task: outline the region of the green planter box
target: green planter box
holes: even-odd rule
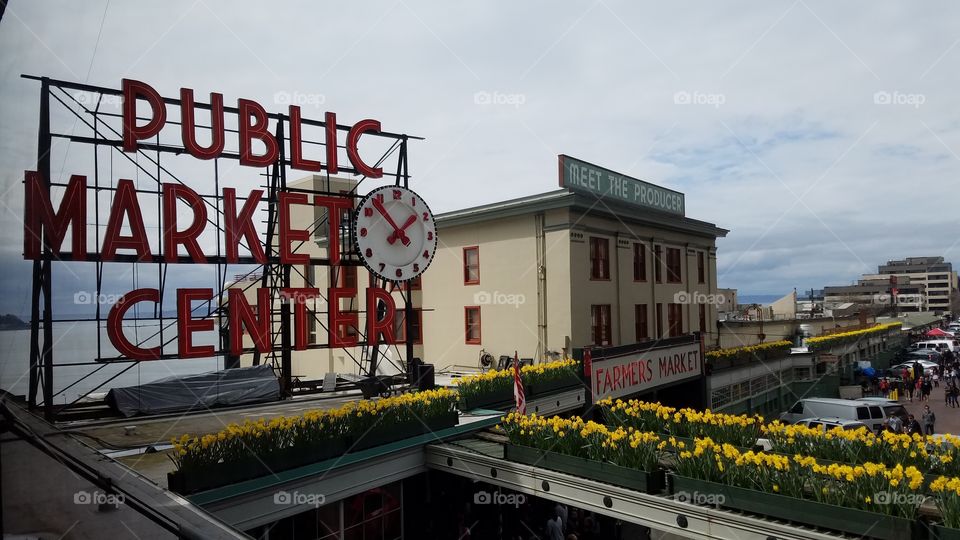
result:
[[[528,398],[532,397],[539,398],[550,394],[577,387],[581,384],[579,378],[571,373],[570,376],[559,379],[541,383],[536,383],[525,386],[525,394]]]
[[[652,472],[623,467],[617,465],[551,452],[546,452],[528,447],[509,444],[505,446],[505,459],[516,462],[556,471],[603,482],[647,493],[661,493],[665,486],[665,478],[662,469]]]
[[[916,539],[925,537],[919,521],[877,513],[831,505],[810,500],[791,497],[670,474],[670,493],[684,492],[723,496],[720,506],[837,531],[886,540]]]
[[[934,524],[930,526],[931,532],[931,538],[934,540],[960,540],[960,529],[948,528],[941,524]]]
[[[386,418],[365,434],[356,434],[355,442],[349,451],[354,452],[380,446],[401,440],[452,427],[458,424],[459,416],[456,411],[450,411],[441,415],[429,418],[396,421]]]
[[[513,406],[515,402],[511,380],[511,386],[508,388],[475,396],[465,397],[461,395],[459,405],[461,410],[466,411],[477,409],[492,409],[496,410],[505,409]]]
[[[169,489],[180,494],[187,494],[232,484],[256,478],[318,462],[342,455],[346,452],[348,446],[346,438],[307,447],[294,447],[282,449],[265,456],[251,457],[232,463],[221,463],[195,470],[170,472],[167,476]]]

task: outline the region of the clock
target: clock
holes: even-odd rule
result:
[[[365,266],[378,277],[393,282],[407,281],[415,278],[424,272],[436,253],[437,237],[434,216],[425,202],[414,192],[403,187],[385,186],[371,191],[361,200],[354,217],[354,232],[357,251]]]

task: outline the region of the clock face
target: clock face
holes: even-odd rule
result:
[[[386,186],[371,191],[362,201],[356,211],[354,227],[357,250],[366,267],[380,278],[396,282],[410,280],[422,274],[431,262],[436,250],[437,240],[436,228],[433,215],[426,203],[413,191],[402,187]]]

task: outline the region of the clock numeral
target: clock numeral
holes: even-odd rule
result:
[[[372,217],[373,215],[373,208],[369,207],[364,207],[363,212],[364,217]]]
[[[381,203],[383,203],[384,199],[384,196],[382,192],[380,193],[375,194],[375,199],[379,201]]]
[[[368,258],[373,256],[373,252],[371,248],[366,248],[365,252],[365,256],[368,257]]]
[[[379,271],[382,272],[383,272],[385,268],[385,264],[383,263],[379,263]]]
[[[367,229],[365,228],[361,228],[359,232],[360,236],[362,237],[366,237],[367,235]]]
[[[399,269],[399,267],[396,271],[396,276],[397,278],[401,278],[403,275],[402,269]]]
[[[429,214],[428,212],[424,212],[423,211],[422,216],[423,221],[428,221],[429,219]]]
[[[428,250],[425,250],[423,253],[423,258],[428,259],[430,255]]]
[[[417,200],[416,197],[411,197],[411,205],[415,207],[416,205]]]
[[[420,272],[420,268],[418,263],[414,263],[413,266],[413,271],[416,273]]]
[[[432,231],[429,231],[427,234],[427,239],[428,241],[432,241],[434,239],[434,235]]]
[[[400,200],[402,196],[402,192],[399,190],[396,190],[396,189],[392,191],[393,199],[396,200]]]

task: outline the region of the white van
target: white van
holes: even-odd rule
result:
[[[862,422],[875,432],[879,432],[883,427],[885,420],[891,416],[896,415],[906,420],[908,414],[902,405],[895,403],[885,403],[877,401],[865,401],[830,398],[806,398],[798,401],[787,411],[781,414],[780,418],[781,422],[792,424],[804,419],[823,417],[831,417]]]
[[[911,345],[912,350],[930,349],[937,350],[943,348],[949,349],[950,351],[955,353],[960,347],[960,340],[954,339],[938,339],[934,340],[927,340],[918,342]]]

